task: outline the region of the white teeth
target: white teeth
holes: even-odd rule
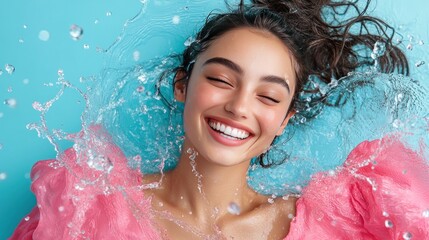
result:
[[[230,137],[241,139],[244,139],[248,137],[249,135],[250,134],[246,131],[231,127],[218,122],[209,121],[209,126],[214,129],[223,133],[225,136]]]

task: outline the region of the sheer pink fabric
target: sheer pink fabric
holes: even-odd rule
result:
[[[380,141],[364,142],[353,150],[342,168],[335,173],[319,173],[312,180],[297,203],[297,213],[292,223],[290,232],[285,239],[289,240],[302,239],[402,239],[406,236],[410,236],[414,239],[429,239],[429,178],[429,167],[419,155],[407,149],[398,141],[385,139]],[[118,146],[106,145],[103,150],[112,162],[114,166],[111,173],[107,178],[111,186],[123,186],[112,189],[101,189],[93,185],[86,186],[83,190],[79,187],[81,174],[91,175],[96,178],[102,172],[77,165],[75,151],[70,149],[65,152],[64,160],[68,167],[57,166],[55,160],[37,162],[32,171],[32,190],[36,196],[38,204],[27,217],[23,219],[10,239],[158,239],[162,238],[151,221],[149,201],[143,198],[142,192],[137,187],[141,182],[141,172],[130,169]]]

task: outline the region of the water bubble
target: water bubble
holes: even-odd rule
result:
[[[288,218],[291,219],[295,218],[294,217],[294,216],[291,212],[289,215],[288,213]]]
[[[24,24],[23,27],[25,29],[27,29],[27,25]]]
[[[386,220],[385,223],[385,227],[388,228],[392,228],[393,226],[393,225],[392,221],[388,220]]]
[[[8,107],[15,108],[17,104],[17,103],[16,99],[10,98],[11,99],[6,99],[4,100],[4,104],[10,106]]]
[[[428,209],[424,211],[423,210],[422,216],[425,218],[429,218],[429,209]]]
[[[24,219],[25,221],[29,221],[30,219],[29,215],[28,217],[27,215]]]
[[[94,21],[94,24],[98,24],[99,22],[98,18],[97,20],[96,18]]]
[[[413,45],[410,43],[409,43],[406,48],[409,50],[413,50]]]
[[[69,30],[70,36],[71,36],[73,40],[78,40],[82,37],[83,33],[83,29],[79,26],[75,24],[72,24],[70,27],[70,32]]]
[[[0,150],[2,150],[3,146],[4,145],[0,144]]]
[[[87,44],[84,44],[83,47],[85,49],[89,49],[91,47]]]
[[[424,41],[422,40],[421,40],[417,43],[420,45],[424,45]]]
[[[232,202],[228,205],[227,210],[230,214],[236,215],[240,215],[241,210],[238,204],[234,202]]]
[[[23,39],[19,39],[18,42],[20,43],[24,43],[24,40]]]
[[[162,207],[164,206],[163,202],[159,202],[158,204],[161,208]]]
[[[63,212],[65,208],[63,207],[65,206],[59,206],[58,209],[59,212]]]
[[[389,213],[388,213],[384,211],[383,211],[382,215],[385,217],[388,217],[389,215]]]
[[[3,172],[1,173],[0,174],[0,181],[3,180],[5,180],[7,178],[7,174]]]
[[[8,93],[9,91],[9,93],[13,91],[12,87],[10,85],[7,90]]]
[[[267,202],[268,200],[268,203],[273,204],[274,203],[274,199],[272,198],[268,198]]]
[[[0,69],[0,75],[4,74],[3,73],[2,69]]]
[[[403,235],[403,239],[405,240],[409,240],[412,239],[412,234],[409,232],[405,232]]]
[[[23,84],[27,85],[29,83],[29,79],[24,79],[23,82]]]
[[[50,33],[46,30],[42,30],[40,31],[38,36],[40,40],[44,41],[48,41],[50,37]]]
[[[180,23],[180,16],[176,15],[174,17],[173,15],[172,22],[172,23],[176,25]]]
[[[14,66],[10,64],[6,64],[5,66],[5,70],[9,75],[10,73],[10,75],[14,73],[15,69],[15,68]]]
[[[133,57],[134,61],[138,61],[140,58],[140,52],[136,50],[136,51],[133,52]]]
[[[142,83],[146,83],[147,81],[146,75],[145,74],[141,74],[143,75],[138,76],[138,80],[142,82]]]
[[[374,44],[373,51],[371,54],[371,58],[375,59],[374,60],[384,55],[386,51],[386,47],[384,42],[378,41]]]
[[[425,64],[425,61],[421,60],[422,61],[418,61],[415,65],[417,67],[419,67]]]
[[[111,11],[107,11],[106,14],[107,17],[109,17],[113,14],[112,13]]]

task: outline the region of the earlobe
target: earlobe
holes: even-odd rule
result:
[[[283,134],[284,130],[288,123],[290,119],[291,118],[295,115],[296,111],[294,110],[292,110],[288,112],[279,129],[277,133],[276,132],[276,136],[279,136]]]

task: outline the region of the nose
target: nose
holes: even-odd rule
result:
[[[250,100],[248,94],[241,92],[242,93],[236,92],[229,98],[225,105],[225,110],[237,118],[247,118],[250,108],[249,109]]]

